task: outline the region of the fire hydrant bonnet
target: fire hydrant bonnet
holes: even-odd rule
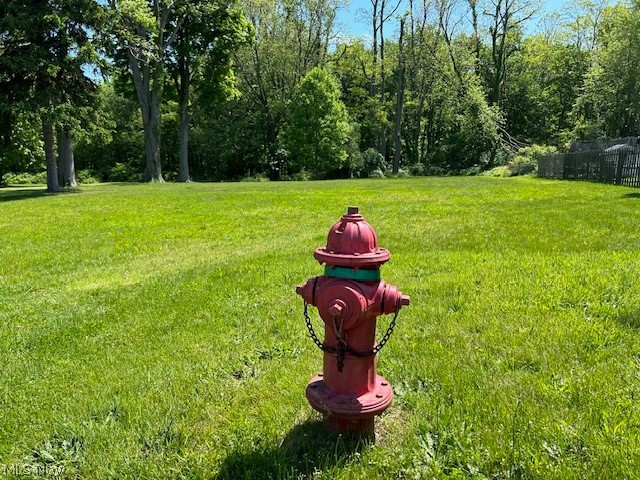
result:
[[[338,267],[374,269],[379,267],[390,259],[390,254],[388,250],[379,247],[376,232],[358,211],[358,207],[348,207],[347,213],[329,230],[326,246],[317,248],[314,253],[314,257],[321,263],[325,263],[327,267]]]

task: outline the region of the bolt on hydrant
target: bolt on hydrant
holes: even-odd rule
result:
[[[392,403],[393,391],[388,381],[376,372],[376,356],[388,340],[395,326],[398,313],[401,307],[409,304],[409,297],[401,293],[397,287],[380,280],[380,266],[391,258],[389,251],[378,247],[376,232],[365,220],[356,207],[349,207],[347,212],[329,231],[326,246],[315,249],[314,256],[321,264],[325,263],[325,274],[308,280],[305,285],[296,287],[296,292],[304,299],[304,315],[311,337],[318,347],[323,350],[323,371],[311,379],[306,388],[306,396],[312,407],[323,414],[326,428],[335,432],[374,437],[374,416],[382,413]],[[308,312],[308,305],[316,306],[325,326],[324,342],[320,342],[313,329]],[[395,314],[387,331],[377,345],[375,340],[376,320],[381,314]]]

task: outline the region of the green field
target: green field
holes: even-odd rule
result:
[[[640,194],[637,189],[526,178],[461,177],[285,183],[98,185],[53,196],[27,189],[0,189],[0,477],[19,478],[28,471],[64,478],[383,478],[510,478],[605,479],[640,478]],[[377,444],[370,445],[325,435],[304,396],[305,384],[321,367],[321,353],[308,338],[295,286],[323,270],[311,256],[314,248],[325,243],[328,228],[353,204],[358,205],[394,258],[382,268],[383,278],[412,296],[412,304],[401,311],[395,333],[379,356],[378,369],[396,389],[394,404],[377,422]]]

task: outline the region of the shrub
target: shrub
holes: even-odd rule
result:
[[[373,148],[369,148],[363,153],[364,159],[364,167],[363,171],[364,175],[370,178],[378,178],[384,178],[385,174],[390,168],[390,164],[386,162],[383,155]],[[378,173],[373,173],[378,170],[383,174],[380,177]]]
[[[377,168],[369,173],[368,177],[371,178],[385,178],[385,175],[383,171],[379,168]]]
[[[292,174],[289,178],[290,180],[295,181],[308,181],[312,179],[312,173],[304,168],[299,171],[299,172]]]
[[[40,172],[35,174],[25,173],[17,173],[19,174],[9,173],[5,174],[2,179],[2,183],[9,185],[19,185],[42,184],[47,184],[47,179],[46,172]]]
[[[461,171],[461,174],[467,176],[474,176],[479,175],[482,169],[481,166],[477,165],[468,168]]]
[[[512,176],[529,174],[535,172],[537,168],[539,158],[545,155],[555,153],[557,152],[557,148],[553,146],[537,145],[532,145],[520,149],[508,165],[510,171]]]
[[[429,167],[426,173],[427,175],[440,176],[446,176],[450,174],[450,172],[446,169],[442,167],[436,166],[432,166],[430,167]]]
[[[486,176],[497,177],[510,177],[512,176],[512,172],[510,170],[508,166],[499,166],[487,171],[482,174]]]
[[[261,173],[257,173],[257,174],[245,176],[239,181],[244,182],[267,182],[271,180],[265,174]]]
[[[411,165],[409,168],[409,173],[413,176],[424,176],[427,174],[427,170],[426,166],[422,163],[418,163]]]
[[[505,145],[500,145],[496,150],[493,157],[493,163],[491,164],[485,163],[485,165],[496,166],[501,166],[508,165],[514,158],[516,154],[511,148]]]
[[[76,172],[76,179],[78,183],[87,184],[92,184],[99,183],[99,180],[95,178],[92,174],[90,170],[80,170]]]
[[[510,171],[512,176],[523,175],[529,174],[537,170],[537,162],[529,161],[525,161],[519,162],[515,160],[508,165],[509,172]]]
[[[142,175],[138,172],[134,171],[130,164],[123,163],[117,163],[109,170],[108,180],[114,182],[135,182],[142,181]]]

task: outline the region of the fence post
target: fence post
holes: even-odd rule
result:
[[[626,152],[625,152],[621,149],[618,154],[618,162],[617,160],[616,170],[615,185],[621,185],[622,181],[623,166],[624,166],[626,158]]]
[[[599,175],[598,181],[602,184],[604,177],[605,161],[605,157],[606,156],[601,153],[599,151],[597,155],[598,159]]]

